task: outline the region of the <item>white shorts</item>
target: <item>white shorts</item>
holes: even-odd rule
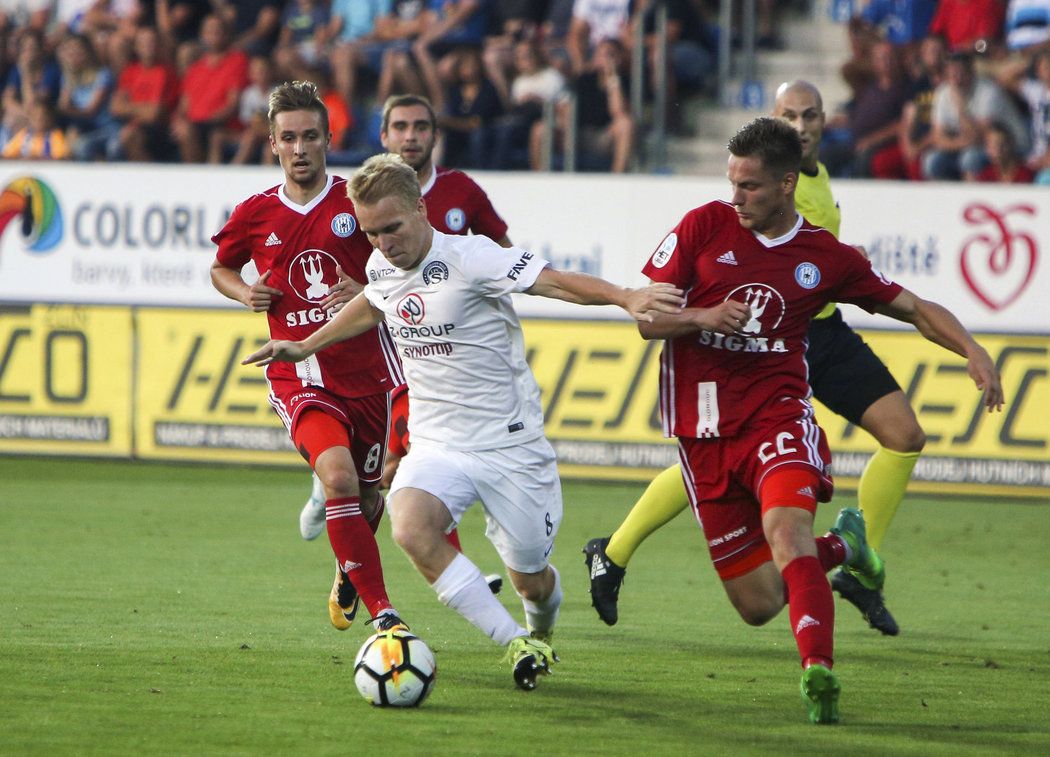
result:
[[[456,451],[422,441],[413,441],[409,453],[401,462],[391,486],[389,499],[393,504],[395,492],[403,488],[416,488],[427,492],[441,500],[457,526],[466,510],[477,500],[481,501],[486,517],[486,535],[507,567],[522,573],[535,573],[543,570],[548,564],[563,512],[560,480],[554,451],[547,439],[543,436],[517,446],[485,451]]]

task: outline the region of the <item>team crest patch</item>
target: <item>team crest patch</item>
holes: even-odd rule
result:
[[[319,303],[328,295],[330,287],[338,283],[337,262],[328,252],[316,249],[308,249],[298,254],[288,266],[288,283],[299,298],[312,303]]]
[[[356,220],[350,213],[340,213],[333,218],[331,225],[332,230],[334,234],[341,238],[346,238],[353,234],[356,228]]]
[[[441,261],[434,261],[425,266],[422,275],[425,284],[428,285],[440,283],[449,279],[449,271],[447,266]]]
[[[677,234],[674,232],[670,232],[654,253],[651,259],[652,264],[657,268],[663,268],[670,260],[677,246]]]
[[[804,289],[813,289],[819,284],[821,277],[820,272],[816,265],[809,262],[799,263],[795,270],[794,276],[797,283]]]
[[[466,221],[466,217],[464,211],[459,208],[453,208],[448,210],[445,216],[445,223],[450,230],[458,233],[465,227]]]

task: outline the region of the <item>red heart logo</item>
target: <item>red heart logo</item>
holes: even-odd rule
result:
[[[1037,210],[1031,205],[1018,205],[1007,208],[1001,213],[986,205],[974,204],[963,210],[963,219],[971,225],[990,224],[990,227],[971,237],[964,243],[960,258],[961,271],[966,284],[980,301],[993,311],[1003,310],[1019,298],[1034,277],[1038,255],[1038,246],[1035,239],[1026,232],[1012,232],[1007,223],[1007,217],[1015,212],[1035,216]]]

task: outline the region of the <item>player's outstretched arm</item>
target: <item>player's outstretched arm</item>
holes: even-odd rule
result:
[[[903,290],[892,302],[876,310],[881,313],[911,324],[927,339],[965,358],[969,374],[976,385],[983,392],[983,402],[989,411],[1002,409],[1004,398],[999,372],[987,351],[977,343],[969,332],[951,312],[937,303],[920,298],[908,290]]]
[[[342,268],[337,264],[336,272],[338,277],[337,283],[330,287],[327,295],[320,303],[323,310],[337,312],[361,292],[363,291],[364,286],[344,272]]]
[[[641,336],[646,340],[675,338],[704,330],[729,335],[737,334],[751,318],[750,308],[742,302],[730,300],[711,308],[685,308],[673,315],[664,313],[658,314],[649,322],[639,322],[638,326]]]
[[[211,279],[214,287],[225,296],[241,303],[255,312],[267,312],[275,300],[284,295],[281,290],[271,287],[267,283],[271,274],[269,270],[263,273],[256,282],[249,286],[243,279],[240,271],[223,265],[217,259],[211,266]]]
[[[254,364],[264,367],[275,361],[286,362],[298,362],[320,351],[330,345],[359,335],[374,327],[383,320],[382,312],[374,308],[363,294],[356,297],[338,312],[334,318],[305,339],[299,341],[271,340],[261,348],[244,359],[242,365]]]
[[[597,277],[573,272],[559,271],[548,267],[543,270],[526,293],[586,305],[598,305],[613,304],[622,308],[638,321],[651,321],[656,313],[672,314],[680,311],[685,302],[681,290],[669,284],[654,284],[637,289],[624,288]]]

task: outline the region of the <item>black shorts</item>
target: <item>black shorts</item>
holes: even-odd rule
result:
[[[860,420],[865,411],[878,400],[892,392],[900,390],[900,386],[886,367],[863,340],[843,319],[840,311],[836,309],[831,317],[812,320],[807,336],[809,343],[806,357],[809,368],[810,385],[817,400],[855,425],[860,425]]]

